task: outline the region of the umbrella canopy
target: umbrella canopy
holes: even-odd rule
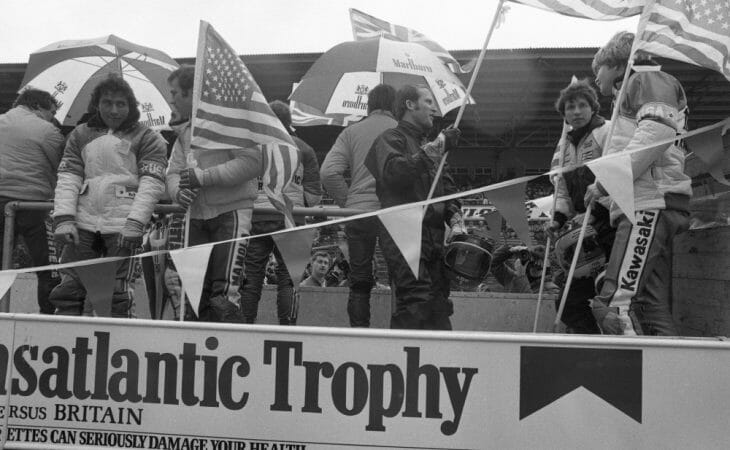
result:
[[[379,37],[367,40],[341,43],[326,52],[312,65],[290,97],[292,106],[303,113],[293,117],[296,126],[303,126],[324,124],[315,120],[317,116],[341,125],[353,118],[367,115],[367,95],[370,89],[381,83],[389,84],[397,89],[407,84],[428,86],[433,94],[440,116],[462,105],[466,90],[461,82],[437,56],[421,45]]]
[[[60,106],[55,117],[63,125],[74,126],[86,112],[93,88],[111,73],[117,73],[130,84],[138,101],[141,115],[140,121],[153,128],[165,128],[170,119],[171,108],[167,101],[168,91],[166,80],[169,74],[180,66],[173,59],[163,52],[126,41],[113,35],[85,40],[66,40],[53,43],[31,54],[20,90],[31,87],[47,91],[59,100]]]

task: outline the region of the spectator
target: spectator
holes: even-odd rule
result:
[[[273,253],[276,260],[277,298],[277,314],[280,325],[296,325],[296,310],[293,282],[286,265],[272,237],[264,236],[250,239],[245,265],[245,279],[241,291],[241,304],[245,323],[255,323],[269,256]],[[319,177],[319,167],[314,150],[302,140],[292,135],[298,149],[301,162],[294,176],[294,181],[286,188],[286,193],[293,202],[295,207],[314,206],[320,203],[322,193]],[[270,214],[255,212],[253,216],[252,235],[265,234],[286,228],[282,214]],[[290,108],[284,103],[278,100],[270,103],[272,109],[287,130],[292,133]],[[263,180],[258,178],[258,193],[255,203],[257,207],[273,208],[263,188]]]
[[[140,115],[134,93],[128,83],[116,75],[111,75],[94,87],[89,109],[94,112],[87,123],[77,126],[70,134],[59,169],[53,212],[56,239],[64,245],[61,258],[62,263],[89,259],[104,256],[130,257],[142,244],[144,229],[150,218],[154,207],[164,193],[164,176],[166,164],[166,144],[160,135],[138,122]],[[61,271],[61,283],[51,291],[50,300],[56,307],[56,314],[81,315],[84,307],[85,290],[73,268]],[[130,317],[132,302],[129,284],[133,276],[133,266],[127,257],[118,264],[111,306],[111,317]]]
[[[634,182],[635,225],[612,200],[610,207],[610,220],[617,230],[602,289],[592,302],[594,316],[603,334],[616,334],[677,335],[677,329],[672,318],[670,288],[672,254],[671,250],[673,237],[689,228],[689,199],[692,193],[691,180],[684,172],[685,152],[675,141],[633,153],[630,158]],[[642,54],[637,55],[634,66],[642,69],[632,71],[624,81],[624,75],[630,57],[634,34],[621,31],[596,53],[592,65],[601,94],[616,96],[622,83],[626,83],[624,98],[618,100],[618,122],[605,154],[637,150],[657,142],[670,141],[685,130],[686,123],[687,101],[683,88],[677,79],[661,70]],[[600,200],[606,193],[599,181],[588,186],[584,201],[589,204]],[[620,285],[619,280],[631,280]]]
[[[310,276],[303,280],[300,284],[300,286],[318,287],[326,287],[326,282],[325,278],[331,266],[331,256],[325,251],[316,251],[311,259],[311,272]]]
[[[16,99],[11,109],[0,117],[0,241],[3,237],[5,216],[4,209],[7,203],[14,201],[47,201],[52,198],[56,182],[56,172],[63,153],[64,137],[52,123],[58,106],[56,99],[47,92],[35,89],[26,89]],[[37,266],[47,265],[49,261],[49,250],[46,232],[46,211],[18,210],[15,217],[15,235],[23,237],[33,264]],[[41,314],[53,314],[55,309],[48,299],[52,286],[51,271],[42,271],[37,273],[37,300]]]
[[[601,156],[605,148],[610,126],[598,113],[599,106],[597,94],[586,80],[580,80],[571,84],[562,90],[556,102],[556,109],[572,128],[567,134],[565,140],[560,142],[552,162],[552,168],[561,167],[571,170],[557,176],[555,212],[546,229],[554,243],[567,222],[578,214],[582,217],[586,210],[583,198],[586,192],[586,187],[595,181],[595,177],[585,163]],[[562,316],[562,320],[569,332],[595,334],[600,332],[591,311],[588,301],[594,294],[594,280],[591,272],[584,272],[580,278],[575,276],[567,296]],[[606,196],[592,206],[590,221],[596,238],[606,256],[610,254],[616,231],[610,224],[608,207],[611,199]]]
[[[427,87],[406,85],[397,92],[395,104],[398,126],[386,131],[376,139],[365,160],[365,164],[376,180],[376,192],[383,207],[390,207],[426,199],[445,150],[457,146],[460,132],[456,128],[451,128],[440,134],[436,141],[423,145],[426,134],[431,130],[436,110],[432,94]],[[449,318],[453,312],[453,304],[449,298],[450,288],[443,260],[445,224],[466,233],[458,201],[448,201],[443,203],[433,204],[426,209],[422,225],[420,267],[419,276],[415,277],[395,242],[381,223],[379,237],[392,282],[395,287],[396,304],[391,319],[391,328],[404,329],[435,329],[450,330],[452,326]],[[436,185],[434,197],[455,193],[456,187],[446,167]]]
[[[189,245],[195,245],[230,240],[235,241],[214,245],[208,262],[198,314],[199,320],[213,322],[243,322],[239,290],[243,273],[247,241],[239,238],[248,236],[251,226],[253,202],[256,197],[256,186],[252,181],[259,175],[261,162],[249,149],[235,149],[216,151],[207,151],[191,147],[191,131],[189,121],[181,130],[174,145],[167,175],[167,187],[170,197],[189,210]],[[184,66],[172,72],[168,79],[171,95],[171,102],[182,118],[190,119],[192,112],[194,67]]]
[[[364,161],[374,140],[387,129],[394,128],[397,124],[392,112],[395,90],[389,85],[379,84],[368,93],[368,116],[361,121],[346,128],[338,137],[335,143],[325,158],[320,173],[324,187],[339,207],[366,210],[380,210],[380,203],[377,196],[375,179],[365,166]],[[370,327],[370,293],[374,285],[372,269],[379,224],[377,216],[347,223],[345,227],[350,259],[350,286],[347,309],[351,327]],[[349,189],[344,176],[348,171],[352,174]]]

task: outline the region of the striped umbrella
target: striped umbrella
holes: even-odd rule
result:
[[[48,91],[61,102],[55,118],[63,125],[74,126],[86,112],[93,88],[111,73],[119,74],[130,84],[138,101],[141,115],[140,121],[153,128],[165,128],[170,119],[171,108],[166,99],[169,97],[166,79],[169,74],[180,66],[173,59],[163,52],[126,41],[113,35],[99,38],[83,40],[68,40],[55,42],[31,54],[21,86],[21,90],[30,87]]]
[[[343,125],[367,114],[367,95],[370,89],[383,82],[397,88],[407,84],[427,86],[433,94],[439,115],[444,115],[462,104],[465,94],[464,86],[454,73],[433,53],[421,45],[379,37],[366,40],[341,43],[324,53],[310,68],[289,97],[293,110],[293,124],[301,126],[329,124]]]

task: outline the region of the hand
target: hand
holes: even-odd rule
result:
[[[422,146],[424,152],[434,163],[438,165],[440,163],[445,151],[445,138],[442,133],[433,141],[429,142]]]
[[[454,213],[449,221],[449,225],[451,229],[451,238],[457,235],[462,235],[468,233],[463,217],[460,213]]]
[[[118,237],[118,245],[123,248],[133,251],[141,247],[143,242],[144,228],[144,224],[136,220],[128,218]]]
[[[177,202],[182,206],[187,209],[192,203],[196,198],[199,192],[199,189],[189,189],[185,188],[179,190],[177,194]]]
[[[559,232],[562,227],[560,223],[556,220],[552,220],[546,222],[544,226],[544,230],[550,238],[552,242],[556,241]]]
[[[202,186],[202,181],[203,175],[202,170],[195,168],[189,168],[180,172],[180,180],[179,184],[180,188],[185,189],[193,189],[198,188]]]
[[[78,230],[74,222],[60,222],[56,227],[54,233],[54,238],[57,242],[64,243],[72,243],[78,246],[79,240]]]
[[[448,151],[458,146],[458,141],[459,143],[461,133],[459,129],[454,127],[451,125],[445,129],[440,132],[444,135],[445,141],[445,150]]]
[[[591,301],[592,313],[602,333],[603,334],[622,335],[625,327],[619,316],[619,312],[618,308],[606,306],[603,302],[596,300]]]
[[[584,196],[584,203],[586,206],[591,205],[597,200],[602,197],[606,195],[600,188],[597,183],[593,183],[586,188],[586,192]]]

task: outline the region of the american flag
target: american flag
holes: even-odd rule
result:
[[[693,64],[720,72],[730,81],[730,2],[726,0],[657,0],[650,7],[645,28],[638,33],[637,49],[661,56]]]
[[[643,6],[646,4],[646,0],[509,0],[509,1],[559,13],[565,15],[596,20],[616,20],[641,14]]]
[[[359,40],[369,39],[381,36],[386,36],[399,41],[417,43],[427,48],[442,60],[453,72],[460,73],[467,73],[473,68],[473,64],[462,67],[454,57],[446,50],[438,44],[421,33],[417,31],[403,26],[392,24],[391,23],[367,14],[355,9],[350,9],[350,16],[354,39]]]
[[[269,106],[259,87],[245,65],[235,52],[207,22],[201,21],[195,72],[194,101],[191,147],[204,151],[215,151],[248,148],[260,163],[260,172],[263,178],[265,192],[274,206],[283,213],[288,227],[293,226],[292,203],[282,191],[291,182],[299,164],[299,158],[297,148],[288,132]]]

